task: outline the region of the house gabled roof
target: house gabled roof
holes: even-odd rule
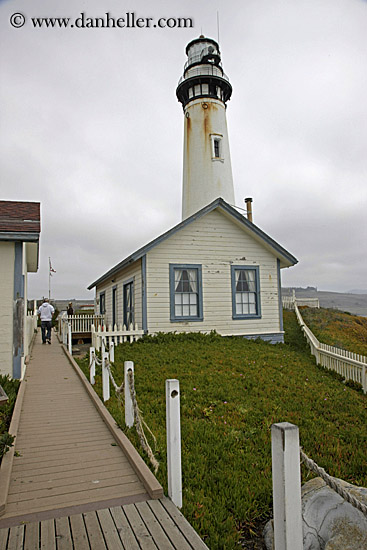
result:
[[[40,230],[40,203],[36,202],[4,201],[0,201],[0,240],[9,240],[38,241]]]
[[[216,209],[220,211],[260,242],[280,260],[280,267],[289,267],[294,265],[299,262],[296,258],[254,224],[248,220],[233,207],[226,202],[222,198],[218,198],[211,203],[147,244],[123,260],[91,284],[87,289],[90,290],[117,273],[117,272],[141,258],[150,250],[188,225]]]

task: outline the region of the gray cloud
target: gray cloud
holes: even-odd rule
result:
[[[0,95],[3,111],[0,129],[1,165],[1,198],[9,200],[36,200],[42,202],[41,262],[39,273],[30,276],[30,293],[36,297],[47,292],[49,255],[57,272],[52,281],[54,297],[89,297],[86,287],[103,272],[142,245],[180,221],[183,129],[182,110],[174,91],[183,68],[186,44],[202,32],[217,39],[216,10],[220,11],[220,39],[224,68],[231,80],[234,92],[227,111],[237,205],[242,206],[244,196],[254,196],[254,221],[300,260],[297,266],[283,273],[284,284],[316,285],[327,290],[346,290],[366,286],[366,178],[367,108],[366,103],[367,3],[361,0],[282,0],[259,0],[219,2],[208,10],[206,5],[193,1],[164,3],[139,0],[125,4],[112,0],[107,8],[96,1],[51,2],[12,0],[0,3]],[[145,17],[192,16],[195,29],[33,29],[28,24],[22,29],[11,28],[8,16],[17,11],[29,16],[76,17],[83,11],[92,16],[101,16],[107,11],[118,17],[131,10]]]

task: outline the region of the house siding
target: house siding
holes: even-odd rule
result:
[[[1,301],[0,316],[0,374],[13,376],[13,303],[14,283],[14,263],[15,255],[13,242],[0,242],[0,297]]]
[[[156,246],[147,253],[147,316],[149,333],[160,331],[194,332],[215,330],[222,335],[271,335],[270,340],[279,341],[280,325],[278,294],[278,281],[277,258],[251,236],[220,212],[213,210],[206,215],[191,223]],[[200,264],[202,269],[203,322],[170,322],[169,263],[178,264]],[[231,265],[259,266],[260,285],[261,319],[232,319]]]
[[[113,280],[107,280],[96,287],[96,299],[99,300],[100,293],[105,292],[105,305],[106,309],[105,318],[106,325],[112,324],[112,289],[117,288],[117,302],[116,315],[117,325],[123,324],[123,285],[127,282],[133,279],[134,281],[134,300],[135,322],[141,330],[142,326],[142,287],[141,264],[141,260],[138,261],[122,270],[113,276]],[[96,308],[96,312],[99,313],[99,303]]]

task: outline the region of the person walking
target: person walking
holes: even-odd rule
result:
[[[48,299],[46,297],[38,310],[38,314],[40,318],[41,322],[42,343],[46,345],[46,342],[51,345],[51,334],[52,318],[54,311],[54,307],[50,304]]]

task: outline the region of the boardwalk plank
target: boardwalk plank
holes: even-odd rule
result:
[[[154,514],[159,522],[163,527],[167,535],[171,541],[174,547],[178,550],[191,550],[191,547],[183,535],[176,523],[172,519],[163,506],[161,501],[149,501],[149,505]]]
[[[73,468],[72,468],[67,465],[59,466],[51,466],[47,468],[43,468],[42,471],[37,473],[37,479],[53,479],[66,478],[70,475],[78,475],[83,472],[88,473],[99,472],[109,470],[115,470],[121,463],[121,459],[118,457],[113,458],[93,461],[88,465],[81,466],[80,464],[75,464]],[[21,480],[25,482],[34,480],[34,469],[27,471],[18,471],[12,475],[12,481],[15,482]],[[125,469],[125,464],[129,466],[129,464],[126,458],[121,468]]]
[[[89,550],[90,548],[87,534],[86,529],[84,522],[83,516],[80,514],[70,516],[70,523],[73,541],[74,546],[75,550]]]
[[[25,526],[24,541],[24,550],[39,550],[40,527],[39,522],[30,523]]]
[[[184,535],[194,549],[201,550],[208,550],[208,548],[190,524],[178,509],[172,502],[171,500],[166,497],[160,500],[161,504],[162,504],[174,523],[178,525],[180,530]],[[149,506],[154,506],[153,502],[149,501]]]
[[[42,434],[38,431],[40,438],[40,443],[46,446],[49,442],[57,444],[60,440],[60,436],[63,437],[68,438],[69,441],[73,442],[74,440],[81,441],[92,436],[98,438],[105,433],[105,427],[96,425],[94,420],[90,428],[83,426],[77,429],[71,430],[72,429],[58,430],[57,434],[54,433],[54,429],[50,429],[49,433],[42,432]],[[21,436],[23,448],[33,447],[35,433],[28,429],[24,434],[20,434]]]
[[[61,459],[53,458],[48,461],[49,465],[68,464],[82,464],[88,462],[94,463],[92,453],[78,453],[78,455],[74,454],[70,454],[66,457],[62,457]],[[14,469],[26,469],[26,467],[30,468],[42,469],[42,466],[38,464],[41,461],[34,459],[36,460],[28,459],[23,462],[17,461],[17,458],[15,458]],[[122,452],[119,448],[111,446],[111,450],[107,449],[103,451],[100,451],[98,455],[99,459],[104,458],[114,457],[121,456]]]
[[[139,550],[140,548],[133,533],[125,515],[123,511],[122,507],[112,507],[111,510],[111,514],[113,518],[123,544],[126,550]]]
[[[6,547],[9,534],[9,529],[0,529],[0,549],[5,550],[7,546]]]
[[[141,484],[137,482],[123,486],[119,485],[114,488],[117,489],[113,492],[110,487],[88,491],[77,492],[73,494],[72,498],[69,494],[40,499],[29,500],[22,502],[13,502],[8,504],[6,515],[18,515],[26,513],[33,510],[35,505],[37,505],[37,511],[42,511],[56,509],[62,507],[83,503],[96,502],[106,500],[110,500],[118,497],[137,496],[146,492],[139,493],[139,489],[141,488]]]
[[[42,478],[38,475],[37,484],[37,490],[60,487],[68,485],[80,485],[87,482],[91,483],[111,478],[115,479],[124,476],[129,476],[131,472],[129,470],[125,475],[120,467],[113,469],[106,469],[108,470],[98,472],[98,479],[94,480],[92,478],[91,473],[95,473],[95,469],[90,472],[86,472],[80,468],[76,474],[69,473],[57,477],[55,475],[51,481],[48,476]],[[31,490],[35,487],[35,483],[32,478],[27,481],[20,477],[18,480],[13,479],[12,488],[13,493],[21,494]]]
[[[34,483],[28,489],[21,492],[15,490],[8,495],[8,503],[16,502],[20,500],[20,498],[24,501],[29,500],[47,498],[54,496],[68,494],[72,500],[73,493],[84,491],[94,490],[94,485],[98,485],[98,489],[105,488],[112,488],[118,485],[123,486],[127,486],[136,482],[136,474],[123,476],[121,475],[115,476],[111,475],[104,479],[100,479],[83,481],[80,483],[74,483],[60,484],[55,486],[54,483],[45,488],[39,488],[38,483]]]
[[[21,525],[13,527],[10,530],[7,550],[18,550],[23,548],[24,534],[24,525]]]
[[[118,456],[122,453],[118,448],[116,452],[109,453],[109,446],[114,447],[112,440],[107,440],[101,444],[90,442],[86,445],[77,445],[71,446],[67,445],[63,448],[53,449],[51,445],[48,450],[46,449],[33,453],[31,450],[25,451],[21,448],[17,447],[16,449],[21,455],[21,460],[16,460],[17,466],[22,466],[23,468],[36,466],[40,467],[43,463],[54,460],[59,460],[61,461],[71,459],[74,463],[78,462],[77,457],[82,455],[87,459],[92,460],[94,456],[104,453],[111,454],[111,456]]]
[[[139,513],[152,536],[157,547],[161,550],[171,550],[174,548],[171,542],[162,527],[149,507],[146,502],[142,502],[135,505]]]
[[[89,512],[83,514],[90,545],[93,550],[105,550],[106,548],[105,542],[102,534],[96,512]]]
[[[97,511],[97,514],[101,528],[103,533],[107,548],[114,550],[123,550],[123,546],[116,527],[110,512],[108,509],[107,509]]]
[[[48,520],[43,520],[41,523],[41,550],[56,550],[55,527],[55,523],[53,519]]]
[[[135,536],[137,539],[142,549],[143,550],[157,550],[157,547],[154,542],[152,537],[134,505],[128,505],[124,507],[124,511],[130,524]]]
[[[73,547],[69,522],[69,517],[64,517],[60,518],[55,518],[55,526],[57,550],[73,550]]]

